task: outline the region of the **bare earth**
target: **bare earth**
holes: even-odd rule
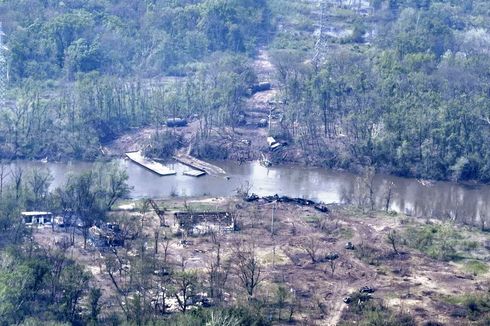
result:
[[[390,216],[383,213],[365,213],[351,208],[333,207],[331,213],[322,213],[312,208],[283,203],[273,203],[260,202],[248,203],[236,198],[209,198],[187,199],[180,198],[159,202],[160,207],[167,207],[166,221],[170,228],[160,228],[158,218],[152,210],[144,215],[144,232],[148,238],[148,248],[153,248],[152,237],[156,229],[170,237],[168,262],[176,267],[185,256],[187,269],[200,271],[204,275],[209,263],[216,256],[216,242],[220,243],[223,259],[233,259],[233,250],[241,243],[255,246],[257,255],[264,268],[263,279],[257,295],[271,299],[280,283],[295,294],[300,306],[293,316],[294,320],[309,325],[336,325],[349,305],[343,302],[345,297],[365,286],[375,288],[374,300],[380,300],[387,306],[413,315],[420,324],[428,320],[442,322],[449,325],[459,324],[460,320],[448,314],[450,308],[443,298],[450,296],[484,293],[490,290],[490,274],[473,275],[465,271],[464,264],[436,260],[416,250],[400,245],[400,254],[396,256],[387,241],[387,233],[392,229],[402,232],[409,226],[422,226],[428,221],[402,216]],[[186,246],[181,244],[181,236],[175,236],[176,225],[172,212],[185,210],[208,211],[224,210],[233,212],[241,225],[240,231],[220,234],[214,238],[208,235],[188,237]],[[83,242],[81,236],[76,236],[76,246],[68,249],[72,257],[93,273],[95,284],[104,290],[104,310],[118,309],[115,290],[105,270],[104,257],[109,254],[90,247],[86,250],[81,249]],[[42,247],[53,248],[66,233],[45,228],[36,230],[34,238]],[[318,246],[318,258],[335,252],[339,255],[333,272],[329,262],[313,262],[304,249],[309,240],[314,238]],[[232,275],[227,284],[227,302],[234,302],[245,295],[236,277]],[[489,239],[489,235],[467,228],[457,227],[458,231],[469,241],[482,242]],[[369,264],[359,256],[360,247],[367,245],[373,249],[380,264]],[[141,216],[138,210],[113,212],[113,219],[122,214]],[[480,257],[490,257],[490,251],[481,247],[473,254]],[[345,247],[347,241],[352,242],[357,249],[348,251]],[[272,210],[274,210],[274,235],[271,234]],[[132,250],[133,241],[127,241],[125,250]],[[161,242],[158,257],[162,257],[163,248]],[[133,207],[140,207],[141,203],[135,202]],[[126,202],[124,208],[132,208]]]

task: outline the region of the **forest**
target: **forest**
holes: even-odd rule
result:
[[[489,38],[486,23],[489,7],[485,1],[373,1],[371,15],[360,15],[353,11],[333,8],[332,19],[340,19],[352,28],[351,34],[331,39],[320,60],[313,60],[315,14],[301,12],[301,4],[281,6],[281,0],[269,1],[192,1],[98,2],[2,1],[0,18],[4,23],[9,62],[10,98],[16,100],[4,110],[0,133],[3,145],[0,151],[3,158],[95,159],[102,155],[100,147],[130,130],[150,125],[158,126],[164,118],[196,115],[206,122],[200,139],[205,139],[212,129],[236,125],[251,86],[257,79],[250,62],[258,47],[270,43],[271,60],[277,71],[276,81],[283,115],[279,126],[271,132],[290,140],[313,158],[307,164],[350,169],[368,165],[396,175],[438,179],[489,181],[490,175],[488,139],[490,133],[487,76]],[[290,13],[296,8],[299,18]]]

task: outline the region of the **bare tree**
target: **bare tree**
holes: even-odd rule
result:
[[[320,241],[317,237],[313,236],[308,236],[303,242],[301,246],[303,250],[307,253],[311,260],[314,265],[318,260],[318,254],[321,248],[320,245]]]
[[[209,291],[210,297],[215,298],[220,301],[223,300],[224,291],[228,277],[230,268],[230,262],[223,264],[221,257],[221,244],[217,242],[216,250],[217,254],[215,260],[210,263],[208,269],[208,273]]]
[[[13,178],[16,198],[18,201],[21,196],[22,192],[22,188],[23,174],[24,172],[22,168],[18,166],[14,167],[16,168],[11,169],[11,173]]]
[[[192,298],[195,296],[197,284],[197,276],[195,272],[189,271],[186,268],[186,259],[183,257],[181,257],[181,270],[173,273],[172,278],[173,290],[173,294],[176,299],[178,304],[181,311],[185,314],[189,307],[192,303]]]
[[[242,248],[238,248],[235,252],[236,262],[236,273],[239,279],[242,286],[246,291],[249,297],[254,297],[253,296],[258,285],[262,282],[263,278],[262,273],[262,266],[257,257],[254,244],[250,246],[250,247],[246,249]]]
[[[375,167],[369,166],[364,169],[362,174],[356,179],[356,191],[357,203],[358,207],[365,209],[367,206],[370,210],[374,210],[376,202],[375,200],[374,177],[375,179]]]
[[[398,234],[397,234],[396,230],[392,230],[388,233],[387,237],[388,241],[391,245],[395,254],[398,255],[399,253],[397,249],[397,244],[398,244],[400,239]]]
[[[332,277],[333,277],[337,266],[337,259],[329,259],[329,261],[328,261]]]
[[[7,170],[8,164],[7,164],[2,161],[1,163],[0,161],[0,197],[2,197],[3,193],[4,186],[7,179],[11,173],[12,172]]]
[[[154,231],[154,254],[157,255],[158,253],[159,238],[160,234],[160,233],[158,229]]]
[[[394,182],[392,182],[390,181],[386,190],[385,197],[385,211],[388,212],[391,202],[392,197],[392,193],[394,186]]]

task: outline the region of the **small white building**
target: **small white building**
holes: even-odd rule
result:
[[[23,220],[26,225],[41,225],[52,224],[53,220],[53,214],[50,212],[26,211],[28,212],[21,212],[21,215]]]

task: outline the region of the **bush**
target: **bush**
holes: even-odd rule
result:
[[[195,156],[199,158],[205,159],[220,160],[224,160],[228,158],[229,154],[228,149],[224,148],[222,145],[214,143],[209,140],[199,140],[194,147],[192,153]]]
[[[171,158],[178,149],[182,147],[183,141],[183,135],[174,133],[167,131],[163,133],[157,133],[154,135],[152,137],[150,145],[145,151],[145,155],[149,157],[153,157],[163,159],[167,159]]]

